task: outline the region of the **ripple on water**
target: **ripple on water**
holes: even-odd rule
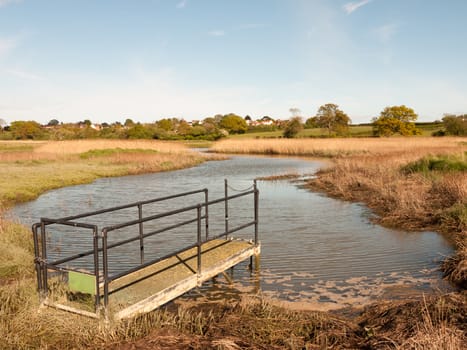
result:
[[[344,202],[304,190],[297,181],[281,181],[271,182],[259,181],[260,199],[260,238],[262,245],[261,268],[258,274],[250,274],[244,263],[234,269],[235,291],[259,292],[284,302],[330,309],[350,305],[359,305],[378,298],[423,292],[445,287],[437,268],[441,257],[452,254],[452,247],[443,237],[433,232],[411,233],[383,228],[370,222],[368,209],[359,204]],[[48,192],[36,200],[13,208],[12,213],[28,226],[42,217],[64,216],[200,188],[208,187],[211,199],[223,196],[224,178],[228,178],[233,188],[245,188],[250,186],[254,178],[287,173],[310,174],[316,171],[321,163],[302,159],[261,157],[234,157],[226,161],[207,162],[197,167],[172,172],[104,179],[100,179],[91,184],[70,187]],[[84,234],[71,232],[66,236],[48,236],[53,245],[50,253],[57,257],[92,247],[92,239]],[[129,257],[129,246],[114,250],[111,269],[115,272],[137,264],[138,259]],[[251,217],[251,203],[239,201],[230,206],[232,223]],[[170,237],[161,237],[148,243],[148,250],[155,256],[176,247]],[[218,295],[232,289],[220,278],[215,282],[205,284],[201,290]],[[211,212],[211,232],[223,230],[223,207],[219,206]],[[96,219],[101,227],[110,223],[123,222],[135,214],[129,211],[110,217],[100,217]],[[188,204],[183,200],[154,206],[151,211],[164,210]],[[187,243],[195,239],[191,232],[181,232],[177,241]],[[83,259],[81,263],[88,267],[92,266],[92,261]],[[124,237],[130,233],[120,232],[117,236]],[[216,225],[215,218],[222,221]],[[200,201],[199,196],[192,201]]]

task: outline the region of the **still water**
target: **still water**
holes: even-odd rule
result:
[[[336,200],[303,188],[301,181],[258,181],[260,196],[260,221],[259,230],[262,247],[260,271],[251,275],[245,262],[233,270],[234,286],[229,285],[221,278],[204,286],[201,292],[215,294],[233,290],[248,293],[260,292],[285,302],[292,302],[315,308],[330,309],[348,305],[361,305],[379,298],[394,298],[446,288],[438,271],[439,261],[452,253],[453,248],[442,236],[434,232],[413,233],[383,228],[371,222],[371,212],[362,205]],[[90,184],[69,187],[48,192],[34,201],[15,207],[11,213],[28,226],[43,217],[56,218],[207,187],[211,200],[224,195],[224,179],[228,179],[231,192],[250,187],[254,178],[289,173],[311,176],[323,163],[311,160],[286,158],[234,156],[228,160],[208,162],[193,168],[163,173],[100,179]],[[59,242],[51,253],[57,256],[91,246],[85,239],[51,237]],[[160,247],[176,248],[174,240],[185,241],[187,232],[147,242],[146,254],[163,254]],[[110,258],[111,268],[114,272],[137,263],[122,247]],[[231,204],[232,220],[247,221],[252,215],[251,203],[240,202]],[[101,217],[102,225],[134,219],[134,213],[122,213],[120,217]],[[222,232],[223,219],[213,211],[210,232]],[[157,209],[165,210],[185,204],[175,201]]]

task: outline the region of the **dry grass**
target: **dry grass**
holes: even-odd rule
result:
[[[173,170],[194,166],[209,158],[192,151],[182,144],[158,141],[92,140],[79,140],[77,141],[31,142],[16,143],[12,142],[0,142],[0,151],[0,205],[4,206],[33,199],[45,191],[56,188],[90,182],[100,177],[110,177]]]
[[[34,152],[39,154],[44,153],[63,155],[78,154],[92,150],[105,149],[114,149],[118,148],[123,149],[138,149],[151,150],[166,154],[183,153],[187,153],[187,147],[180,143],[160,141],[142,140],[72,140],[68,141],[58,141],[42,143],[36,147],[35,146]]]
[[[433,138],[421,137],[401,138],[395,137],[393,138],[348,138],[314,139],[269,139],[243,140],[229,139],[220,141],[211,148],[214,152],[225,153],[258,154],[273,154],[307,156],[317,156],[334,157],[361,154],[383,155],[390,154],[412,153],[422,155],[431,153],[436,154],[440,152],[448,152],[459,148],[463,141],[465,146],[466,138]]]

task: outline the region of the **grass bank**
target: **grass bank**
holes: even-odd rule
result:
[[[443,267],[449,279],[463,288],[467,288],[467,138],[407,137],[358,139],[346,138],[326,139],[224,140],[214,144],[213,151],[225,153],[260,154],[323,157],[332,158],[334,164],[318,172],[318,176],[308,182],[308,187],[345,200],[363,202],[377,214],[377,221],[383,225],[413,230],[435,230],[446,234],[457,243],[456,255],[446,260]]]
[[[0,206],[4,207],[17,203],[34,199],[45,191],[66,186],[88,183],[98,178],[119,176],[173,170],[194,166],[204,161],[206,157],[189,150],[182,144],[156,141],[90,140],[80,141],[46,142],[0,142]]]

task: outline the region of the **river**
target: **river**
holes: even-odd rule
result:
[[[262,293],[285,302],[296,303],[309,308],[331,309],[349,305],[358,306],[382,298],[397,298],[449,288],[442,280],[438,269],[440,260],[453,253],[453,247],[444,237],[434,232],[408,232],[384,228],[371,222],[372,214],[364,205],[337,200],[305,189],[301,180],[258,181],[260,196],[260,219],[259,230],[262,247],[260,271],[252,275],[246,268],[246,263],[235,268],[231,273],[236,282],[232,287],[221,278],[216,281],[207,283],[200,291],[221,297],[227,293]],[[40,217],[62,217],[75,214],[196,189],[208,187],[210,198],[222,197],[224,191],[224,179],[228,179],[231,190],[248,188],[255,178],[286,173],[296,173],[303,177],[310,176],[323,164],[318,161],[294,158],[233,156],[228,160],[207,162],[193,168],[162,173],[99,179],[90,184],[67,187],[45,193],[36,200],[15,207],[10,213],[27,225],[39,221]],[[238,208],[232,207],[232,212],[242,216],[248,216],[244,203],[238,202]],[[116,258],[115,265],[133,263],[124,259],[124,255]],[[80,242],[60,242],[63,250]],[[161,241],[151,247],[161,246]],[[215,223],[210,230],[217,230]],[[169,249],[172,243],[165,241]]]

